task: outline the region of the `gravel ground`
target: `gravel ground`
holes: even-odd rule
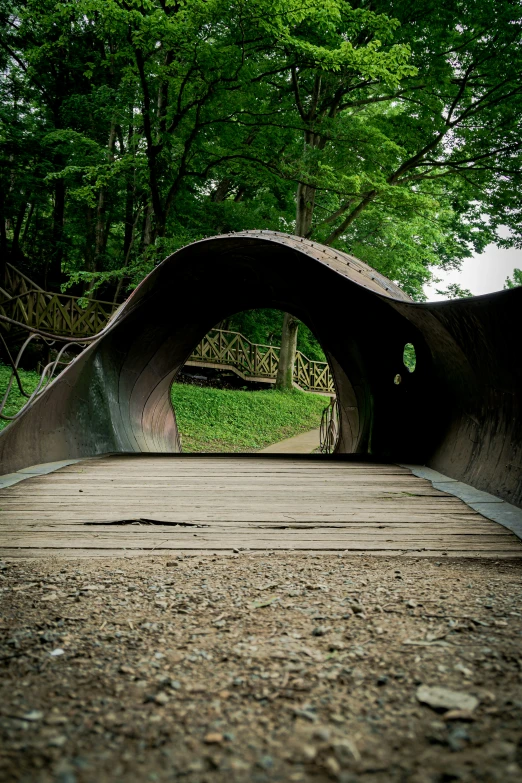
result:
[[[36,783],[102,783],[106,781],[256,781],[342,781],[346,783],[518,781],[522,775],[522,583],[520,561],[444,560],[244,552],[237,555],[88,560],[15,560],[0,564],[1,637],[0,656],[0,780]]]

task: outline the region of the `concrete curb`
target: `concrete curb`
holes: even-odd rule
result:
[[[501,525],[512,531],[518,538],[522,539],[522,509],[510,504],[491,494],[478,490],[471,486],[446,476],[428,467],[416,465],[402,464],[401,467],[407,468],[416,476],[429,480],[435,488],[457,497],[484,517]]]
[[[80,459],[62,460],[61,461],[46,463],[25,468],[13,473],[0,476],[0,488],[6,488],[29,478],[50,473],[60,469],[60,468],[83,461]]]

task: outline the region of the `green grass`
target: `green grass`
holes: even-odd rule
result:
[[[174,384],[172,388],[172,399],[182,440],[183,450],[187,452],[238,452],[255,450],[319,426],[322,412],[328,401],[326,397],[297,391],[293,392],[224,390],[192,386],[187,384]],[[16,381],[12,386],[4,413],[11,416],[20,409],[26,400],[20,393]],[[25,390],[32,393],[38,382],[39,374],[32,371],[19,370]],[[4,395],[10,375],[10,369],[0,363],[0,400]],[[9,423],[0,419],[0,431]]]
[[[12,416],[27,402],[27,398],[20,393],[16,380],[14,379],[8,399],[7,404],[2,413],[5,415]],[[31,393],[36,387],[40,378],[40,374],[34,371],[27,371],[19,369],[19,374],[26,392]],[[11,368],[0,363],[0,401],[3,399],[11,373]],[[0,418],[0,431],[10,423]]]
[[[298,391],[280,392],[274,390],[256,391],[225,390],[198,387],[185,384],[173,384],[172,397],[184,452],[234,452],[251,451],[320,426],[321,413],[328,401],[325,397]]]

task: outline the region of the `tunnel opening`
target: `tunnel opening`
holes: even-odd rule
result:
[[[302,321],[295,319],[296,336],[291,388],[281,389],[280,364],[284,314],[280,309],[261,307],[237,312],[221,319],[203,336],[173,379],[168,394],[174,410],[182,453],[249,453],[275,448],[283,453],[331,453],[336,446],[339,429],[336,408],[332,404],[336,397],[334,377],[327,357],[320,342],[312,330]],[[328,438],[323,433],[325,419],[329,421]]]

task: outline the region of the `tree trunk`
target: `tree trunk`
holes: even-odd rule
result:
[[[95,240],[94,265],[93,271],[98,271],[100,258],[104,251],[105,243],[105,188],[102,187],[99,192],[96,213]]]
[[[52,253],[51,260],[46,277],[46,288],[49,290],[60,291],[62,275],[63,245],[63,234],[65,215],[65,194],[66,192],[64,179],[60,177],[55,180],[54,197],[53,220]]]
[[[103,187],[99,190],[96,215],[94,255],[91,272],[99,272],[103,262],[103,257],[106,247],[111,223],[110,218],[106,219],[107,205],[107,189]],[[112,121],[110,129],[108,141],[107,162],[110,164],[114,162],[114,149],[117,135],[116,130],[116,123]],[[95,281],[90,280],[87,290],[87,295],[91,292]]]
[[[142,240],[142,249],[145,250],[149,247],[152,242],[153,237],[152,234],[152,226],[153,206],[149,201],[146,205],[145,210],[143,227]]]
[[[131,172],[127,172],[126,179],[125,214],[125,223],[124,234],[123,253],[124,265],[125,265],[133,239],[135,225],[134,224],[134,210],[135,188],[135,170]],[[132,142],[134,131],[133,125],[129,125],[128,132],[128,150],[130,153],[133,149]],[[121,141],[121,145],[123,148],[123,142]]]
[[[230,177],[226,177],[220,181],[214,190],[211,195],[211,200],[214,202],[219,203],[225,200],[232,184]]]
[[[6,274],[6,267],[8,250],[6,228],[6,219],[4,209],[5,202],[3,189],[0,187],[0,286],[3,287],[5,282]]]
[[[33,216],[35,208],[35,203],[34,197],[30,204],[29,212],[27,218],[25,222],[24,228],[21,240],[21,245],[23,249],[28,236],[28,232]]]
[[[285,312],[283,323],[281,342],[280,358],[276,380],[276,389],[283,390],[290,390],[294,387],[292,383],[296,355],[299,320]],[[315,200],[316,187],[299,183],[296,196],[296,216],[295,235],[303,237],[308,236],[311,229]]]
[[[137,211],[136,216],[130,227],[130,238],[126,251],[123,264],[123,268],[127,267],[129,263],[132,249],[134,244],[135,234],[135,229],[137,225],[141,211],[141,205]],[[113,307],[116,307],[120,303],[118,302],[125,277],[125,274],[122,273],[122,275],[119,279],[117,285],[113,301]]]
[[[297,345],[297,339],[299,320],[290,314],[284,313],[280,354],[275,387],[279,390],[292,390],[293,386],[293,375]]]
[[[27,203],[23,203],[19,211],[14,228],[12,246],[11,250],[14,258],[20,257],[20,249],[19,245],[20,235],[26,211],[27,207]]]
[[[124,233],[123,254],[123,258],[126,258],[131,245],[134,229],[134,205],[135,189],[132,181],[128,181],[126,187],[125,210],[125,224]]]
[[[84,262],[85,270],[89,272],[94,271],[95,259],[95,227],[94,208],[88,205],[87,204],[85,214],[85,239]],[[84,281],[82,285],[82,295],[87,297],[90,287],[90,285],[88,281]]]
[[[315,202],[316,188],[313,186],[307,185],[300,182],[297,189],[296,219],[295,234],[301,237],[308,237],[311,230]]]

